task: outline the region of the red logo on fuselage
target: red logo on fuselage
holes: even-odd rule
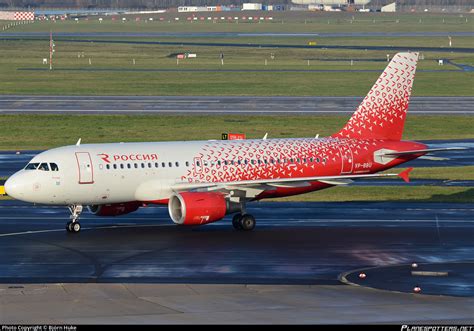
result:
[[[107,163],[110,163],[109,156],[108,154],[102,153],[103,154],[98,154],[98,155],[101,159]]]
[[[152,154],[130,153],[132,154],[116,154],[112,155],[112,160],[115,161],[154,161],[158,160],[158,155],[153,153],[154,154]],[[107,163],[111,163],[111,161],[108,154],[102,153],[103,154],[98,154],[98,155],[101,159]]]

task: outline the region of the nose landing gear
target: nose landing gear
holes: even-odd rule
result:
[[[68,208],[71,214],[70,218],[71,220],[66,224],[66,228],[67,232],[72,233],[76,233],[80,232],[81,228],[79,221],[80,214],[82,213],[83,207],[82,205],[69,205]]]

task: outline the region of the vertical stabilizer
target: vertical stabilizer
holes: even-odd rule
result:
[[[360,105],[342,130],[332,136],[342,138],[371,139],[377,139],[400,140],[402,136],[406,115],[408,108],[418,57],[418,53],[397,53],[380,76]]]

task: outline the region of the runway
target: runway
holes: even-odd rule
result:
[[[0,201],[0,323],[29,324],[63,324],[104,323],[131,324],[178,323],[183,324],[245,323],[299,324],[314,323],[378,323],[473,324],[474,288],[472,281],[474,270],[474,206],[470,204],[384,202],[374,203],[287,203],[265,202],[250,204],[248,210],[257,217],[257,227],[252,233],[234,232],[229,218],[201,227],[180,227],[171,223],[166,208],[153,206],[139,209],[136,213],[113,218],[97,217],[85,212],[81,220],[83,230],[78,234],[67,234],[63,226],[68,219],[66,208],[35,206],[15,201]],[[450,273],[444,277],[412,276],[407,270],[414,261],[420,265],[419,270],[435,270]],[[342,274],[359,285],[347,286],[341,280]],[[361,267],[367,275],[366,282],[357,278]],[[422,294],[412,294],[414,286],[422,288]]]
[[[0,206],[0,258],[0,283],[91,283],[189,283],[212,284],[287,284],[340,285],[338,278],[341,273],[364,267],[434,262],[438,264],[456,261],[472,261],[474,250],[474,208],[471,204],[415,203],[288,203],[266,202],[249,204],[249,212],[257,217],[258,227],[253,233],[234,232],[228,216],[223,221],[200,227],[177,227],[169,219],[167,208],[148,206],[135,213],[114,218],[98,217],[86,212],[81,220],[83,231],[77,235],[68,234],[63,227],[69,216],[65,207],[34,206],[16,201],[1,201]],[[437,293],[461,296],[474,296],[474,289],[461,281],[451,285],[451,291],[441,288],[436,289]],[[470,267],[460,272],[474,272]]]
[[[55,35],[55,41],[59,42],[80,43],[128,44],[135,45],[155,45],[178,46],[194,46],[217,47],[221,48],[225,47],[248,48],[271,48],[310,49],[321,49],[354,50],[365,51],[370,50],[398,52],[407,52],[411,51],[426,52],[438,52],[449,53],[453,52],[460,53],[474,53],[474,48],[464,47],[429,47],[419,46],[415,47],[411,46],[383,46],[361,45],[317,45],[299,44],[263,43],[209,42],[194,42],[172,41],[131,40],[109,39],[77,39],[77,36],[72,39],[62,38]],[[45,37],[10,37],[0,38],[3,41],[44,41]]]
[[[137,33],[133,32],[54,32],[54,37],[85,37],[128,38],[166,37],[179,38],[222,38],[275,37],[315,37],[328,38],[347,37],[354,38],[358,37],[362,38],[373,37],[464,37],[470,37],[474,36],[474,32],[470,31],[460,32],[424,32],[420,31],[410,32],[373,32],[352,32],[330,33],[321,32],[317,33],[311,32],[294,33],[288,32],[260,32],[256,33],[234,32],[141,32]],[[36,37],[49,38],[49,32],[16,32],[10,31],[8,32],[0,32],[0,37]]]
[[[236,96],[99,96],[45,96],[23,95],[1,95],[0,100],[0,113],[8,114],[13,113],[73,113],[86,114],[90,113],[125,114],[192,114],[269,115],[352,114],[364,97],[280,97],[276,96],[266,97]],[[410,103],[410,114],[441,115],[474,115],[474,97],[470,96],[464,97],[412,97]]]

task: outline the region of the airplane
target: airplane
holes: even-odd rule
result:
[[[79,219],[85,205],[96,216],[115,216],[127,214],[149,204],[167,205],[171,220],[178,225],[202,225],[218,221],[233,213],[232,224],[236,230],[252,231],[256,224],[255,217],[246,211],[247,202],[301,194],[340,185],[346,185],[357,179],[397,176],[408,182],[410,168],[398,174],[381,172],[430,153],[446,149],[429,149],[423,143],[401,140],[418,59],[418,52],[397,53],[380,76],[347,123],[340,131],[328,137],[301,138],[253,139],[246,140],[81,144],[80,140],[74,145],[56,148],[38,154],[21,170],[12,175],[5,183],[5,190],[12,198],[32,203],[68,206],[71,215],[65,229],[71,233],[78,233],[81,228]]]

